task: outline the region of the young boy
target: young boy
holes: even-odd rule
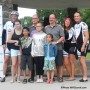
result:
[[[28,72],[29,76],[28,82],[32,82],[31,77],[32,66],[33,68],[32,64],[33,66],[32,62],[31,53],[31,44],[32,40],[29,36],[29,29],[26,27],[24,27],[23,30],[23,37],[20,38],[21,45],[22,51],[22,55],[21,66],[21,70],[23,70],[24,79],[23,82],[25,85],[27,83],[26,72],[26,67],[28,64],[29,74]]]

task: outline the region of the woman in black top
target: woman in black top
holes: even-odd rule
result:
[[[70,18],[66,18],[64,21],[64,31],[65,35],[64,48],[63,52],[64,60],[64,64],[70,76],[68,79],[70,81],[75,80],[74,75],[74,66],[75,68],[74,63],[75,57],[74,53],[75,55],[76,44],[74,36],[74,32],[73,29],[71,25],[71,19]]]
[[[17,69],[18,77],[17,82],[20,83],[20,69],[21,55],[20,44],[19,40],[21,36],[22,38],[22,34],[21,23],[20,21],[16,21],[15,24],[15,28],[11,33],[8,39],[8,42],[12,44],[10,46],[11,52],[12,66],[11,70],[12,74],[12,78],[11,83],[15,82],[14,81],[14,76]]]

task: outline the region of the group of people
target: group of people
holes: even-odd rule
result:
[[[57,72],[57,78],[58,82],[63,82],[63,64],[70,76],[69,77],[67,80],[67,81],[71,81],[75,80],[74,73],[75,65],[74,63],[75,59],[75,55],[78,55],[78,60],[79,58],[82,72],[82,79],[78,81],[83,82],[88,82],[87,73],[86,56],[89,42],[88,39],[89,39],[88,28],[87,24],[81,20],[81,16],[80,12],[75,12],[74,15],[74,19],[76,23],[73,27],[72,24],[72,22],[70,18],[65,18],[64,20],[64,24],[62,27],[61,25],[56,23],[57,20],[55,14],[50,14],[49,19],[49,25],[43,27],[43,25],[40,21],[39,23],[39,18],[37,15],[33,15],[32,20],[32,26],[28,27],[22,27],[21,23],[18,19],[18,15],[19,15],[17,11],[13,11],[11,14],[11,21],[6,22],[3,29],[2,40],[3,47],[5,54],[4,58],[3,73],[4,74],[2,79],[1,82],[5,82],[5,78],[8,64],[8,61],[11,59],[8,57],[11,57],[12,64],[11,67],[11,72],[12,78],[10,82],[13,83],[15,82],[15,78],[19,84],[20,82],[20,72],[22,71],[24,77],[23,82],[24,84],[28,82],[32,82],[31,83],[35,81],[35,74],[36,76],[36,81],[37,83],[41,83],[44,82],[43,77],[44,71],[45,71],[47,76],[46,81],[49,85],[49,83],[53,83],[55,79],[54,77],[55,73],[55,69]],[[27,74],[26,69],[28,65],[28,79],[26,78]],[[17,78],[14,77],[16,76]]]

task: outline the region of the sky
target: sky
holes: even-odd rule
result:
[[[19,17],[20,18],[22,18],[26,16],[31,16],[32,17],[35,13],[36,15],[36,9],[31,9],[18,7]]]

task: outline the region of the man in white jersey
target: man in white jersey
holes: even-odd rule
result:
[[[3,28],[2,39],[2,45],[5,52],[4,60],[3,71],[4,76],[3,77],[1,81],[1,82],[5,82],[5,79],[7,68],[8,63],[10,54],[10,45],[11,44],[7,43],[8,37],[11,31],[12,29],[13,31],[14,26],[14,22],[19,19],[18,18],[19,15],[17,11],[12,11],[11,14],[11,21],[7,21],[4,26]]]
[[[77,54],[79,58],[82,72],[83,76],[81,80],[78,81],[83,82],[84,82],[88,81],[87,74],[87,70],[86,61],[86,57],[88,44],[89,42],[88,41],[89,37],[88,28],[87,24],[85,22],[81,21],[81,16],[80,12],[76,12],[74,15],[74,19],[76,23],[74,26],[74,31],[76,39],[77,49]]]

